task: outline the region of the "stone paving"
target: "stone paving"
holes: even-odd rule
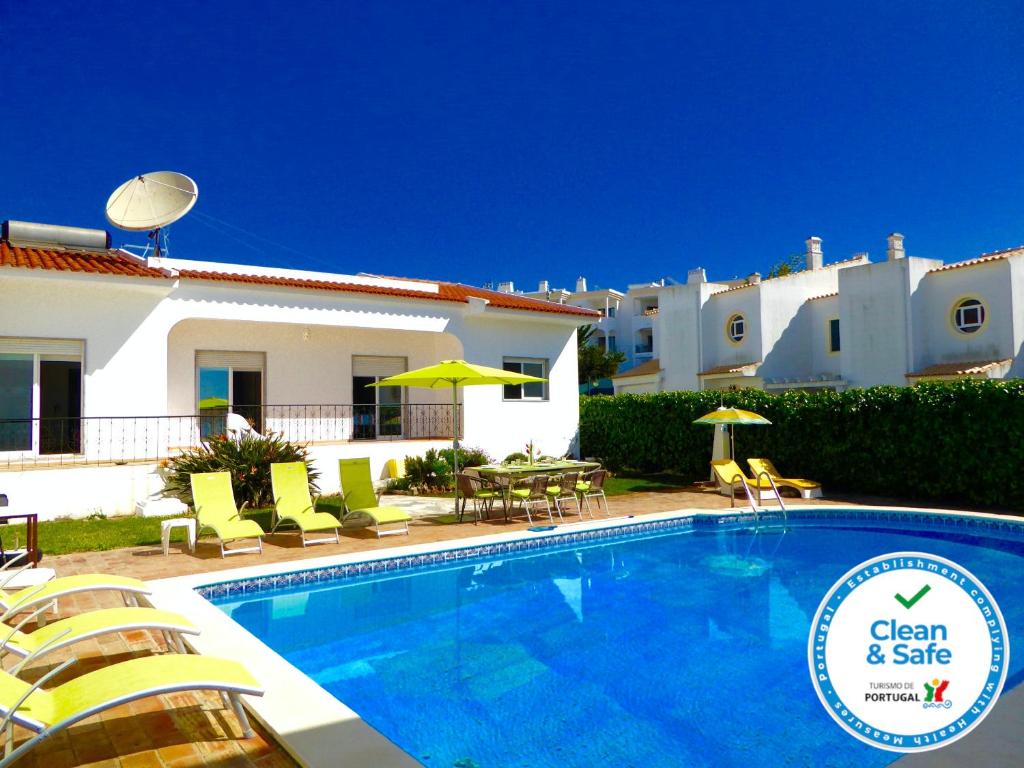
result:
[[[218,768],[276,768],[295,765],[285,752],[258,725],[256,738],[244,740],[233,714],[224,710],[217,694],[183,693],[137,701],[94,717],[43,743],[18,764],[27,768],[189,768],[209,765]],[[346,529],[340,542],[302,548],[296,534],[284,533],[266,537],[263,555],[246,554],[220,559],[218,546],[208,540],[201,540],[195,554],[188,553],[177,539],[166,557],[158,546],[66,555],[47,559],[44,565],[55,568],[59,575],[99,572],[153,579],[360,551],[373,551],[402,545],[440,541],[527,528],[526,519],[505,523],[502,517],[477,523],[452,524],[452,500],[407,497],[397,500],[414,513],[409,536],[390,536],[378,540],[370,529]],[[166,650],[162,640],[145,632],[111,635],[73,646],[78,662],[48,686],[111,663]],[[728,508],[730,500],[712,492],[678,492],[635,493],[610,499],[612,515],[643,514],[689,508]],[[61,616],[120,604],[113,595],[85,594],[61,601]],[[68,656],[60,652],[45,657],[39,664],[27,670],[27,679],[35,679]],[[850,505],[850,501],[818,500],[810,503]],[[18,728],[15,739],[20,742],[28,733]]]

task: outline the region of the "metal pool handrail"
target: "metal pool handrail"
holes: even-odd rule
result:
[[[761,496],[761,486],[760,481],[762,476],[767,478],[778,502],[780,508],[783,513],[784,519],[787,519],[786,508],[782,497],[771,475],[765,471],[761,471],[756,475],[755,480],[758,486],[758,497],[763,503],[763,499]]]

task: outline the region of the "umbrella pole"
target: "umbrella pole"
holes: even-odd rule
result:
[[[459,489],[457,476],[459,471],[458,448],[458,415],[457,411],[458,407],[457,398],[457,384],[454,380],[452,383],[453,403],[452,419],[453,437],[453,454],[455,499],[455,514],[458,515],[459,507]]]

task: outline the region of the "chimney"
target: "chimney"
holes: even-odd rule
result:
[[[904,237],[901,233],[891,233],[887,238],[888,247],[887,248],[887,260],[891,261],[905,257],[904,244],[903,245]]]
[[[538,292],[545,293],[549,291],[549,280],[540,280],[538,284]]]
[[[514,285],[513,281],[503,281],[498,284],[498,290],[499,292],[511,294],[514,293]]]
[[[747,277],[747,283],[750,285],[755,285],[761,283],[761,274],[758,272],[754,272]]]
[[[816,236],[811,236],[806,241],[806,266],[808,270],[817,270],[822,268],[823,264],[823,255],[821,245],[822,239]]]
[[[690,269],[687,274],[687,284],[694,284],[705,283],[707,282],[706,273],[703,267],[697,267],[699,268]]]
[[[587,291],[587,282],[585,276],[578,276],[576,283],[576,287],[575,291],[578,293],[582,293]]]
[[[867,262],[870,260],[868,252],[857,252],[852,255],[852,259],[859,260]]]

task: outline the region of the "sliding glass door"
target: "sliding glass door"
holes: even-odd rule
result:
[[[226,434],[227,413],[236,413],[244,417],[257,432],[264,432],[264,354],[249,352],[229,352],[199,351],[197,355],[197,407],[200,418],[200,433],[203,440],[212,436]]]
[[[0,453],[47,454],[75,454],[82,452],[82,345],[80,341],[39,339],[0,338]]]

